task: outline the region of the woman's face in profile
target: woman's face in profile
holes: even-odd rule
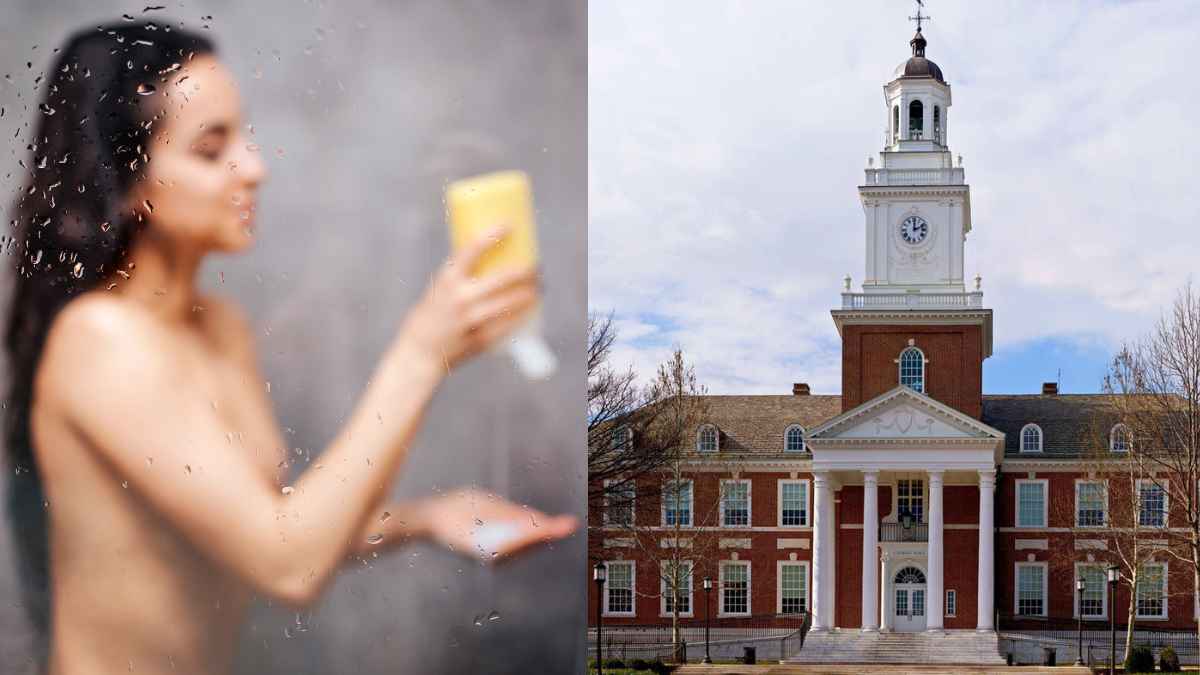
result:
[[[184,246],[229,252],[243,250],[253,243],[257,187],[266,177],[265,164],[241,120],[239,95],[231,72],[213,56],[207,55],[187,61],[181,69],[169,74],[167,82],[154,82],[156,90],[148,95],[158,98],[165,114],[154,122],[145,179],[139,180],[131,190],[129,207],[148,215],[150,231]]]

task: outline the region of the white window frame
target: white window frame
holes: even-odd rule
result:
[[[687,523],[678,525],[681,528],[689,528],[693,527],[695,522],[694,511],[695,488],[693,479],[678,479],[679,484],[687,483],[689,487],[689,492],[687,504],[689,519]],[[673,524],[669,524],[666,518],[668,507],[668,486],[676,482],[674,478],[665,480],[660,492],[661,510],[661,522],[663,527],[677,527]]]
[[[700,426],[697,432],[696,441],[696,452],[707,454],[716,453],[720,451],[720,433],[716,425],[709,423],[705,423]],[[714,447],[711,451],[702,449],[702,436],[706,430],[712,430],[714,437]]]
[[[616,452],[625,452],[632,449],[632,429],[627,425],[621,425],[612,431],[609,438],[610,446],[610,450]],[[617,435],[622,433],[625,435],[620,443],[616,443],[615,439]]]
[[[945,609],[944,616],[953,618],[957,616],[957,594],[955,589],[948,589],[944,592],[946,596],[944,606]]]
[[[612,617],[635,617],[637,597],[636,588],[636,562],[632,560],[619,559],[604,561],[607,572],[611,574],[612,564],[630,565],[631,612],[613,612],[609,611],[609,597],[608,576],[602,587],[603,591],[601,600],[603,604],[602,609],[602,615]]]
[[[722,528],[741,529],[748,529],[753,525],[752,510],[752,485],[750,479],[721,479],[719,485],[719,492],[718,496],[719,504],[719,526]],[[747,523],[744,525],[726,525],[725,510],[725,505],[726,501],[724,497],[726,493],[724,486],[728,483],[743,483],[747,484],[746,499]]]
[[[811,527],[811,516],[812,512],[811,505],[811,481],[808,479],[779,479],[777,482],[777,526],[781,528],[794,529],[801,529]],[[784,484],[800,484],[804,486],[805,507],[803,523],[799,525],[785,525],[783,521],[783,508],[784,504],[783,493]]]
[[[804,591],[803,595],[804,603],[804,611],[807,612],[811,609],[811,587],[809,575],[810,565],[809,561],[781,560],[777,562],[777,593],[776,614],[780,616],[795,616],[792,614],[784,614],[782,610],[783,590],[783,568],[789,566],[793,566],[802,568],[802,577],[804,580]]]
[[[784,432],[783,442],[784,452],[790,452],[794,453],[799,452],[807,452],[807,440],[805,435],[806,431],[802,425],[798,424],[790,424]],[[801,436],[801,446],[799,450],[790,450],[788,446],[788,436],[794,429],[799,429]]]
[[[1110,519],[1109,502],[1109,492],[1107,488],[1107,481],[1098,479],[1075,479],[1074,484],[1074,511],[1072,527],[1082,529],[1101,529],[1107,527]],[[1103,488],[1104,502],[1103,522],[1099,525],[1079,525],[1080,501],[1080,484],[1099,484]]]
[[[718,618],[727,617],[743,617],[752,615],[752,593],[750,561],[734,560],[720,560],[719,567],[718,589],[719,593],[718,602]],[[746,612],[725,612],[724,594],[725,578],[725,570],[728,565],[744,566],[746,570]]]
[[[1029,423],[1022,428],[1019,437],[1019,451],[1022,453],[1040,453],[1044,451],[1045,443],[1045,436],[1043,431],[1039,425],[1034,423]],[[1026,444],[1025,434],[1027,430],[1036,430],[1038,435],[1038,445],[1037,449],[1029,449]]]
[[[666,565],[687,565],[688,587],[687,599],[689,611],[685,612],[679,612],[678,617],[694,617],[695,611],[694,566],[692,560],[681,560],[677,561],[663,560],[660,564],[660,618],[669,618],[675,616],[673,612],[667,612],[667,599],[670,591],[667,581]]]
[[[1108,609],[1107,566],[1098,562],[1076,562],[1074,566],[1074,577],[1072,581],[1073,593],[1073,618],[1080,618],[1080,593],[1075,587],[1075,581],[1082,576],[1081,568],[1095,568],[1101,570],[1103,583],[1102,590],[1102,615],[1088,615],[1083,618],[1087,620],[1108,620]]]
[[[1127,453],[1132,442],[1132,436],[1129,431],[1127,425],[1121,423],[1117,423],[1110,429],[1109,448],[1110,452],[1121,453]],[[1116,442],[1118,429],[1123,429],[1127,447],[1123,450],[1116,449]]]
[[[628,482],[620,479],[610,479],[604,481],[605,492],[604,507],[602,513],[603,524],[606,526],[619,527],[631,527],[636,524],[636,483],[633,487],[633,495],[630,500],[629,508],[630,512],[630,521],[628,525],[611,521],[610,516],[609,494],[607,489],[610,485]]]
[[[1169,494],[1166,486],[1161,485],[1150,479],[1138,479],[1136,482],[1138,515],[1138,521],[1139,527],[1156,528],[1167,529],[1169,522]],[[1141,499],[1141,489],[1143,484],[1152,486],[1157,485],[1162,492],[1163,496],[1163,523],[1160,525],[1141,525],[1141,512],[1142,508]]]
[[[1014,517],[1014,523],[1016,528],[1021,529],[1030,529],[1034,530],[1045,529],[1048,527],[1048,519],[1049,483],[1049,479],[1019,479],[1015,480],[1014,501],[1015,510]],[[1020,520],[1021,516],[1021,507],[1020,500],[1021,486],[1024,484],[1041,484],[1042,488],[1043,504],[1041,519],[1041,525],[1022,525]]]
[[[1162,568],[1162,606],[1163,610],[1162,615],[1142,614],[1138,608],[1136,589],[1135,588],[1134,601],[1136,614],[1134,619],[1144,619],[1165,620],[1169,618],[1169,601],[1170,597],[1168,588],[1169,574],[1168,562],[1164,561],[1151,561],[1142,564],[1142,568],[1153,566]]]
[[[921,389],[912,389],[923,394],[927,393],[927,377],[928,371],[927,366],[929,361],[923,351],[914,345],[910,345],[902,349],[896,361],[897,364],[898,384],[904,385],[903,376],[904,355],[910,351],[914,351],[919,355],[920,359],[921,370],[920,374],[921,378]]]
[[[1048,563],[1044,561],[1038,562],[1018,562],[1014,564],[1013,609],[1014,618],[1029,617],[1047,617],[1049,612],[1048,581]],[[1020,571],[1021,567],[1042,567],[1042,614],[1020,614],[1019,608],[1020,592]]]

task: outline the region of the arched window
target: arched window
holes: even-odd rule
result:
[[[934,140],[940,144],[942,139],[941,130],[940,107],[935,105],[933,111],[933,128]]]
[[[923,126],[923,103],[919,100],[913,100],[909,105],[909,139],[918,140],[922,138]]]
[[[1020,452],[1042,452],[1043,448],[1043,436],[1042,431],[1038,425],[1030,423],[1023,427],[1020,437]]]
[[[925,358],[922,351],[915,347],[908,347],[901,354],[899,360],[900,384],[907,386],[918,392],[924,393]]]
[[[893,142],[899,139],[900,131],[900,115],[899,104],[893,106],[892,114],[892,130]]]
[[[697,444],[697,450],[700,452],[716,452],[718,449],[718,435],[716,427],[710,424],[706,424],[701,426],[698,433]]]
[[[899,584],[926,584],[925,575],[918,568],[909,566],[902,569],[894,576],[894,583]]]
[[[1130,448],[1130,436],[1127,426],[1121,423],[1114,425],[1110,433],[1110,450],[1113,452],[1127,452]]]
[[[785,432],[785,451],[792,452],[803,452],[806,450],[803,427],[799,425],[790,425]]]

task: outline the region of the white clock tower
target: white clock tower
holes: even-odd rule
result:
[[[924,309],[981,307],[982,296],[977,287],[969,293],[964,283],[964,240],[971,227],[970,194],[960,159],[955,165],[947,143],[951,89],[938,66],[925,56],[926,42],[919,25],[911,42],[912,56],[896,68],[893,79],[884,86],[886,118],[885,144],[877,162],[869,160],[864,184],[858,188],[866,219],[866,267],[861,294],[851,293],[847,283],[844,309],[920,308]]]

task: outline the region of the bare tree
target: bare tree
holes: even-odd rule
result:
[[[1200,468],[1200,297],[1189,283],[1178,292],[1169,310],[1163,314],[1150,332],[1138,341],[1125,345],[1115,358],[1105,384],[1106,392],[1112,393],[1117,422],[1122,425],[1119,431],[1128,438],[1130,461],[1137,464],[1141,476],[1166,498],[1171,526],[1155,536],[1165,543],[1161,548],[1164,553],[1188,566],[1193,576],[1192,589],[1200,588]],[[1196,629],[1200,638],[1199,622]]]
[[[589,314],[588,339],[588,502],[590,512],[599,513],[608,508],[622,508],[633,504],[654,482],[641,479],[657,473],[670,463],[687,441],[706,405],[703,399],[705,389],[697,384],[693,367],[685,361],[681,348],[676,348],[670,360],[661,365],[655,379],[643,389],[638,389],[636,373],[631,366],[625,370],[617,370],[609,363],[613,344],[617,337],[612,314],[601,316]]]

